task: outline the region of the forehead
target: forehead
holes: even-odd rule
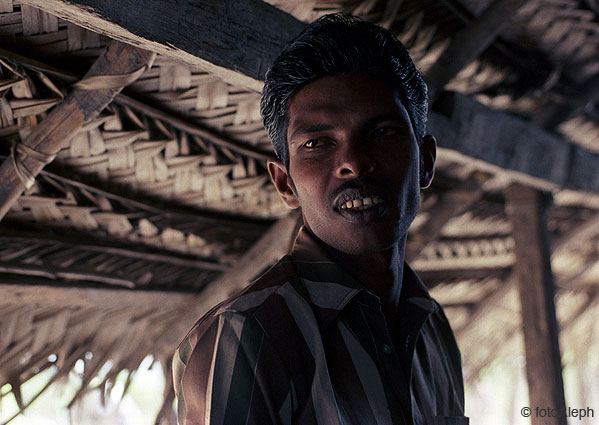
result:
[[[351,118],[362,117],[366,118],[371,116],[395,112],[407,121],[409,117],[399,95],[399,90],[387,82],[378,80],[371,76],[363,74],[337,75],[324,77],[310,83],[303,87],[291,96],[288,102],[289,129],[303,125],[307,122],[329,118],[333,119],[338,117],[347,120]]]

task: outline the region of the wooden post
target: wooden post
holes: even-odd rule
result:
[[[546,210],[550,203],[549,197],[535,189],[517,184],[513,184],[506,189],[506,212],[512,224],[516,257],[515,272],[518,282],[521,303],[523,331],[526,355],[526,365],[532,425],[566,425],[565,406],[557,323],[554,300],[554,288],[550,260],[550,250],[546,219]],[[550,412],[545,409],[555,409]]]
[[[69,143],[71,138],[80,130],[83,124],[94,118],[110,103],[123,87],[139,77],[150,64],[155,54],[118,42],[113,42],[94,63],[84,78],[79,82],[68,96],[51,111],[48,115],[32,132],[28,137],[17,145],[10,156],[0,166],[0,221],[5,216],[10,207],[48,162],[52,161],[55,154]]]

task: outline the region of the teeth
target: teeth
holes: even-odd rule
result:
[[[350,201],[348,201],[341,205],[340,209],[352,209],[363,210],[368,208],[374,205],[376,205],[382,202],[381,198],[377,196],[373,196],[371,197],[367,197]]]

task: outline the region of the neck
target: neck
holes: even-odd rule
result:
[[[327,250],[336,262],[368,288],[371,292],[379,297],[383,311],[387,319],[388,323],[392,323],[397,311],[402,286],[405,250],[406,239],[404,237],[393,246],[387,250],[365,255],[352,255],[344,253],[327,246]]]

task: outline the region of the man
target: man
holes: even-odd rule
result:
[[[426,86],[404,47],[386,30],[345,15],[329,15],[309,25],[279,56],[267,74],[261,107],[264,123],[273,142],[278,160],[268,162],[268,171],[283,201],[291,208],[300,208],[304,222],[292,252],[239,295],[215,308],[197,323],[175,354],[174,371],[180,424],[308,424],[468,424],[463,414],[463,387],[459,352],[445,315],[404,260],[406,234],[419,206],[420,189],[428,186],[433,178],[436,145],[433,137],[424,134],[427,103]]]

